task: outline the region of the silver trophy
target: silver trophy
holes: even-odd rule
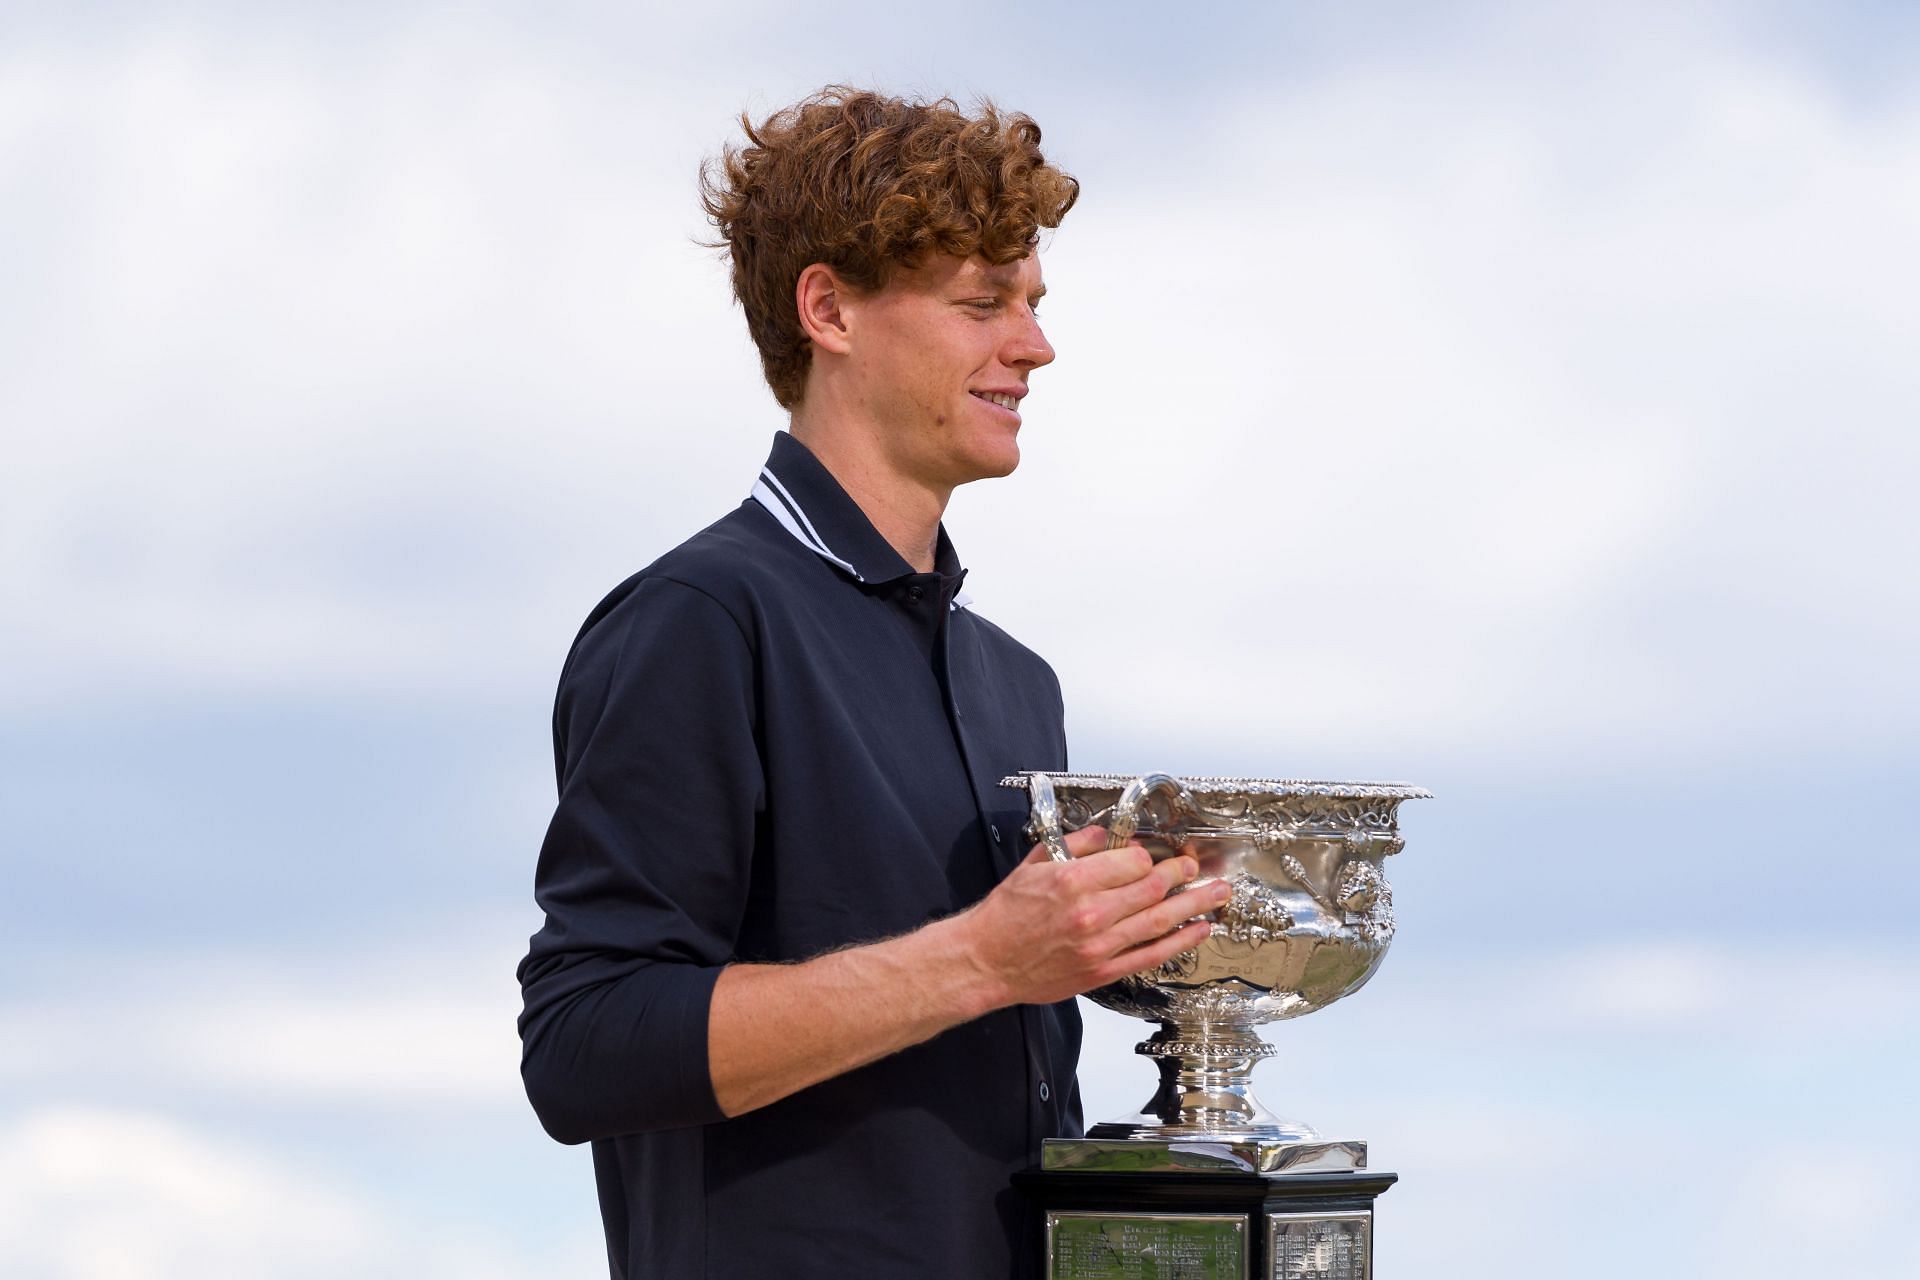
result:
[[[1109,848],[1138,841],[1158,860],[1184,853],[1198,858],[1201,875],[1191,886],[1224,879],[1232,889],[1206,940],[1156,968],[1087,993],[1106,1008],[1160,1023],[1160,1030],[1136,1047],[1159,1067],[1160,1086],[1142,1112],[1095,1125],[1083,1139],[1050,1140],[1043,1146],[1042,1167],[1048,1170],[1234,1170],[1268,1175],[1365,1169],[1365,1142],[1324,1138],[1309,1126],[1270,1114],[1252,1094],[1254,1064],[1276,1052],[1255,1030],[1261,1024],[1308,1014],[1360,988],[1379,967],[1394,936],[1393,898],[1381,863],[1403,847],[1396,815],[1401,802],[1431,794],[1407,785],[1199,777],[1058,774],[1031,771],[1002,781],[1031,795],[1030,832],[1059,860],[1070,859],[1062,839],[1067,832],[1096,823],[1109,829]]]

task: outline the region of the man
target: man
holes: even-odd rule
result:
[[[1043,1137],[1079,1133],[1075,994],[1159,963],[1203,937],[1224,885],[1167,896],[1196,872],[1190,858],[1155,865],[1137,845],[1108,852],[1097,828],[1070,836],[1071,864],[1022,848],[1023,797],[996,785],[1005,773],[1066,767],[1060,688],[1049,666],[967,606],[958,556],[939,523],[954,487],[1013,471],[1028,377],[1055,357],[1039,326],[1039,228],[1059,225],[1079,187],[1042,157],[1030,119],[832,88],[765,120],[705,178],[707,208],[732,256],[734,288],[788,423],[743,505],[616,589],[589,617],[565,666],[554,718],[560,801],[540,857],[536,891],[547,918],[522,966],[524,1078],[541,1122],[562,1142],[591,1141],[614,1278],[993,1277],[1033,1273],[1040,1250],[1007,1178],[1033,1161]]]

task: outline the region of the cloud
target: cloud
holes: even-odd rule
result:
[[[53,1109],[27,1114],[0,1130],[0,1200],[10,1208],[0,1225],[0,1254],[33,1276],[114,1277],[130,1280],[184,1274],[321,1274],[368,1255],[376,1231],[364,1207],[247,1149],[209,1140],[164,1117],[93,1109]]]
[[[1909,95],[1865,111],[1828,84],[1691,20],[1658,45],[1539,17],[1517,38],[1555,47],[1556,77],[1527,74],[1523,48],[1497,48],[1511,75],[1466,62],[1325,65],[1195,98],[1175,173],[1109,172],[1100,120],[1059,111],[1049,137],[1085,143],[1089,197],[1049,248],[1050,321],[1064,358],[1036,378],[1022,475],[960,496],[951,518],[974,565],[980,606],[1057,660],[1085,736],[1218,752],[1257,772],[1270,756],[1467,752],[1496,756],[1725,752],[1832,737],[1897,742],[1920,705],[1906,653],[1920,638],[1916,590],[1890,564],[1919,398],[1905,304],[1920,278],[1907,230],[1920,210],[1920,105]],[[600,591],[736,501],[775,415],[693,208],[692,170],[728,129],[725,91],[611,69],[483,23],[453,36],[423,17],[324,57],[189,36],[15,53],[0,75],[0,185],[24,230],[5,259],[20,288],[0,319],[18,340],[2,407],[25,431],[6,478],[0,592],[20,602],[6,635],[16,706],[166,687],[400,692],[546,688],[569,631]]]
[[[519,955],[513,927],[502,927],[490,942],[437,938],[431,944],[366,949],[354,956],[318,961],[233,950],[165,954],[130,964],[124,957],[109,969],[76,959],[82,990],[54,989],[0,1003],[0,1081],[32,1096],[185,1097],[259,1105],[301,1104],[422,1115],[525,1115],[515,1023],[520,1001],[511,976]]]
[[[1448,954],[1425,949],[1397,958],[1391,982],[1401,1024],[1448,1039],[1496,1025],[1510,1038],[1565,1037],[1685,1044],[1747,1044],[1757,1049],[1784,1035],[1813,1043],[1887,1043],[1920,1027],[1920,957],[1911,946],[1878,941],[1830,942],[1809,949],[1681,937],[1640,936],[1607,943],[1550,948],[1495,945]]]
[[[457,1236],[399,1216],[362,1195],[255,1145],[215,1136],[161,1113],[101,1107],[40,1107],[0,1120],[0,1251],[9,1275],[38,1280],[158,1280],[182,1276],[367,1277],[481,1277],[508,1280],[565,1273],[590,1274],[598,1251],[582,1248],[565,1257],[528,1258],[484,1225],[470,1223]]]
[[[726,437],[714,429],[746,348],[713,255],[693,245],[691,174],[701,148],[690,136],[611,165],[632,115],[673,118],[670,86],[637,96],[532,60],[500,66],[470,40],[418,36],[381,47],[359,68],[185,39],[56,56],[25,48],[6,63],[0,182],[35,247],[0,251],[25,290],[0,312],[19,336],[0,406],[23,429],[7,480],[0,585],[25,607],[9,625],[14,660],[48,676],[28,700],[74,696],[92,679],[253,689],[308,685],[475,687],[552,635],[527,614],[578,613],[626,567],[651,528],[647,508],[599,459],[705,474]],[[615,564],[589,567],[591,586],[553,567],[603,536]],[[670,337],[678,345],[666,384],[644,358]],[[609,527],[617,506],[636,531],[621,541]],[[487,642],[454,646],[453,635],[478,628]],[[573,508],[602,513],[588,537]]]
[[[1376,750],[1676,756],[1833,739],[1892,741],[1920,702],[1902,652],[1920,638],[1920,598],[1889,558],[1904,541],[1898,480],[1918,460],[1906,421],[1920,405],[1920,386],[1902,355],[1920,258],[1899,228],[1920,212],[1920,112],[1913,101],[1862,117],[1820,84],[1763,61],[1708,53],[1680,62],[1604,40],[1564,88],[1476,76],[1458,64],[1329,75],[1246,95],[1197,141],[1196,180],[1075,214],[1053,253],[1051,306],[1077,351],[1039,377],[1036,442],[1057,402],[1063,447],[1034,446],[1028,464],[1048,575],[1025,573],[1013,520],[986,531],[1008,609],[1061,665],[1071,708],[1091,710],[1100,728],[1183,744],[1228,738],[1246,759],[1277,740]]]

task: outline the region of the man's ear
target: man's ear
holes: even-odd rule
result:
[[[851,293],[832,269],[821,263],[813,263],[803,269],[796,283],[796,306],[801,327],[815,348],[843,356],[850,349],[848,319],[843,313],[843,303],[851,301]]]

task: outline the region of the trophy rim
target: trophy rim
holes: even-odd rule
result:
[[[1192,793],[1204,795],[1254,795],[1278,797],[1299,796],[1344,799],[1387,799],[1400,800],[1433,798],[1433,792],[1405,782],[1371,782],[1174,775]],[[1101,790],[1121,790],[1144,774],[1076,773],[1032,770],[1002,778],[999,786],[1026,791],[1035,775],[1047,778],[1056,788],[1077,788]]]

